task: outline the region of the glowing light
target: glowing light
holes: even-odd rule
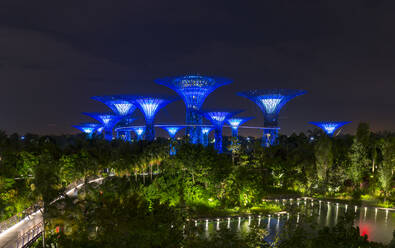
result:
[[[104,127],[100,127],[96,130],[98,134],[102,133],[104,129]]]
[[[207,134],[214,128],[210,127],[204,127],[200,130],[202,130],[202,134]]]
[[[274,112],[279,104],[281,102],[282,98],[271,98],[267,99],[261,99],[262,104],[264,105],[267,113],[270,114]]]
[[[113,111],[118,115],[125,116],[132,114],[134,112],[136,108],[134,104],[133,96],[129,95],[108,95],[106,96],[96,96],[91,98],[98,101],[99,101],[105,104]]]
[[[198,75],[185,75],[187,76],[175,77],[171,77],[158,79],[154,81],[159,84],[164,85],[176,91],[183,99],[188,109],[192,109],[199,110],[205,100],[209,94],[219,87],[227,84],[231,83],[231,80],[224,78],[213,77],[209,77]]]
[[[95,129],[96,128],[88,127],[82,127],[81,130],[85,133],[89,134],[93,132]]]
[[[105,130],[111,129],[123,118],[120,116],[112,114],[100,113],[83,113],[99,121],[103,124]]]
[[[314,125],[320,128],[327,134],[330,136],[332,136],[336,130],[345,125],[351,122],[309,122],[309,123]]]
[[[124,116],[128,114],[129,114],[130,111],[133,106],[134,108],[134,105],[130,103],[126,102],[122,103],[115,103],[114,105],[120,115]],[[132,113],[134,110],[133,108],[133,110]]]
[[[225,120],[238,113],[242,111],[239,110],[235,110],[237,111],[212,111],[204,112],[205,117],[210,120],[215,127],[215,144],[214,146],[217,151],[217,152],[221,153],[222,151],[222,128]]]
[[[182,129],[184,127],[180,126],[165,126],[161,128],[165,129],[168,132],[170,137],[173,138],[174,138],[174,137],[178,131]]]
[[[164,99],[151,97],[143,97],[141,98],[136,99],[136,102],[144,114],[147,122],[152,122],[156,114],[161,107],[170,102]]]
[[[231,126],[232,128],[237,129],[241,123],[242,121],[242,119],[238,118],[231,118],[233,119],[229,119],[228,122]]]
[[[186,106],[186,124],[189,125],[199,125],[203,124],[203,117],[198,113],[205,100],[209,94],[219,87],[231,83],[232,81],[228,79],[224,78],[213,77],[209,77],[198,75],[187,75],[185,76],[175,77],[171,77],[163,78],[155,80],[156,83],[166,86],[172,89],[178,93],[182,98]],[[188,126],[186,132],[190,139],[190,142],[195,144],[204,142],[202,137],[201,128],[198,126],[192,127]]]
[[[144,128],[142,127],[137,127],[139,128],[135,128],[134,131],[138,136],[141,136],[144,132]]]

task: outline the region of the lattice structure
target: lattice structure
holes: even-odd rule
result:
[[[278,89],[264,89],[262,90],[254,90],[239,92],[238,95],[245,97],[257,104],[261,109],[263,113],[264,117],[264,127],[269,128],[278,128],[278,116],[280,111],[285,104],[289,101],[297,96],[302,95],[307,92],[302,90]],[[275,134],[268,131],[264,131],[264,135],[262,142],[262,146],[267,146],[268,143],[273,144],[277,144],[273,137],[277,138],[278,133]],[[267,142],[267,137],[270,133],[271,142]]]
[[[138,126],[134,127],[131,127],[131,129],[135,132],[137,139],[137,141],[139,141],[143,139],[143,135],[145,134],[145,127],[143,126]]]
[[[262,146],[267,147],[268,147],[279,144],[278,143],[277,139],[278,137],[278,132],[280,128],[263,128],[262,145]]]
[[[83,123],[78,125],[72,126],[78,129],[82,132],[86,134],[88,139],[91,139],[94,133],[98,128],[102,127],[102,125],[95,123]]]
[[[209,134],[213,128],[212,126],[203,126],[205,127],[201,127],[201,130],[203,142],[202,141],[203,146],[208,146],[209,140],[208,141]]]
[[[185,76],[175,77],[171,77],[163,78],[155,80],[156,83],[166,86],[172,89],[178,93],[182,98],[186,106],[186,124],[191,126],[187,126],[186,132],[189,137],[191,143],[202,143],[203,141],[201,133],[201,129],[200,125],[203,125],[203,120],[199,112],[207,96],[220,86],[226,85],[232,82],[231,80],[225,78],[201,76],[202,75],[187,75]]]
[[[222,153],[222,128],[226,120],[231,117],[241,112],[241,110],[235,110],[231,111],[225,110],[209,110],[211,111],[207,111],[203,112],[204,116],[214,125],[215,135],[215,144],[214,146],[218,153]]]
[[[170,137],[170,155],[175,155],[176,153],[176,141],[175,136],[177,132],[183,128],[185,127],[181,126],[177,126],[173,125],[171,126],[159,126],[163,129],[167,131]]]
[[[122,140],[131,142],[131,130],[129,129],[124,129],[122,128],[128,127],[137,119],[135,118],[129,117],[125,117],[117,124],[117,128],[115,129],[117,137],[117,139],[122,139]]]
[[[232,136],[234,137],[238,137],[238,130],[239,126],[248,121],[254,118],[255,117],[234,117],[227,120],[232,129]]]
[[[95,96],[91,99],[96,100],[103,103],[109,107],[112,111],[118,115],[122,116],[126,116],[130,115],[135,111],[136,107],[134,103],[133,96],[129,95],[108,95],[106,96]]]
[[[109,141],[111,141],[113,137],[113,129],[116,124],[122,119],[122,116],[117,115],[110,113],[97,113],[91,112],[89,113],[82,113],[84,114],[91,117],[95,119],[103,124],[105,135],[104,133],[104,138]]]
[[[153,141],[155,137],[154,123],[154,119],[157,112],[162,108],[171,102],[172,102],[178,99],[175,97],[152,96],[151,96],[137,96],[135,99],[135,104],[136,102],[138,108],[142,111],[145,117],[146,123],[146,128],[145,132],[146,140],[151,141]]]
[[[351,122],[349,121],[344,121],[342,122],[309,122],[309,123],[318,127],[322,129],[327,135],[332,137],[334,134],[336,130],[345,125]]]

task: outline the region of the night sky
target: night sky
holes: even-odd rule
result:
[[[179,1],[149,0],[111,1],[105,0],[61,1],[1,0],[0,8],[0,128],[8,132],[50,134],[78,133],[70,126],[91,120],[80,112],[108,111],[104,104],[90,100],[91,96],[106,94],[126,94],[147,93],[177,94],[171,90],[154,83],[155,78],[193,73],[226,77],[235,80],[232,84],[218,89],[207,98],[204,108],[241,108],[247,110],[241,115],[258,117],[248,123],[253,126],[263,126],[263,116],[255,104],[234,94],[239,91],[257,88],[287,88],[308,90],[307,94],[290,101],[280,112],[281,133],[301,132],[313,128],[307,121],[336,120],[354,121],[343,130],[353,134],[358,122],[369,122],[374,131],[388,130],[395,131],[395,1],[391,0],[265,1]],[[180,101],[169,105],[157,115],[157,123],[185,123],[185,105]],[[141,113],[136,114],[141,118],[137,123],[144,123]]]

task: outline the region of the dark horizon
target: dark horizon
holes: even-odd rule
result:
[[[174,91],[154,83],[154,79],[191,73],[232,78],[234,83],[215,90],[205,101],[203,108],[234,108],[247,110],[240,116],[255,116],[246,125],[263,127],[263,115],[255,104],[237,95],[239,91],[262,88],[285,88],[306,90],[307,94],[296,98],[287,103],[280,113],[280,133],[304,132],[314,128],[308,121],[353,121],[344,127],[344,133],[354,133],[359,122],[368,122],[373,131],[395,131],[394,98],[395,80],[395,34],[392,27],[395,22],[395,2],[387,0],[315,1],[306,1],[301,4],[290,0],[278,1],[229,2],[211,1],[188,2],[182,1],[162,2],[158,1],[122,2],[92,1],[59,3],[51,1],[40,2],[5,0],[0,3],[0,80],[3,86],[0,95],[1,130],[11,133],[59,134],[78,133],[72,126],[82,122],[94,122],[80,112],[110,111],[105,105],[90,99],[94,95],[147,93],[177,95]],[[157,114],[157,124],[180,124],[185,122],[185,106],[182,100],[168,105]],[[143,124],[143,115],[138,113],[138,124]],[[157,134],[166,135],[161,129]],[[241,135],[251,134],[241,131]]]

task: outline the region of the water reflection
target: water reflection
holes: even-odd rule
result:
[[[276,202],[283,205],[296,208],[296,205],[299,205],[299,212],[292,214],[278,214],[274,216],[255,216],[226,218],[222,219],[206,220],[195,222],[195,225],[204,225],[207,237],[214,232],[221,229],[221,227],[240,231],[241,233],[250,231],[251,225],[257,225],[261,227],[265,227],[268,231],[269,235],[266,240],[271,241],[275,239],[276,235],[280,233],[283,225],[288,221],[297,225],[303,225],[303,221],[302,216],[312,216],[316,219],[319,227],[328,226],[332,227],[337,224],[339,220],[348,210],[347,204],[305,200],[296,199],[296,204],[291,200],[286,201],[278,200]],[[368,235],[369,240],[378,242],[389,243],[392,238],[392,233],[395,228],[395,212],[391,212],[387,210],[377,208],[353,206],[353,210],[358,216],[355,221],[355,225],[359,226],[361,235]]]

